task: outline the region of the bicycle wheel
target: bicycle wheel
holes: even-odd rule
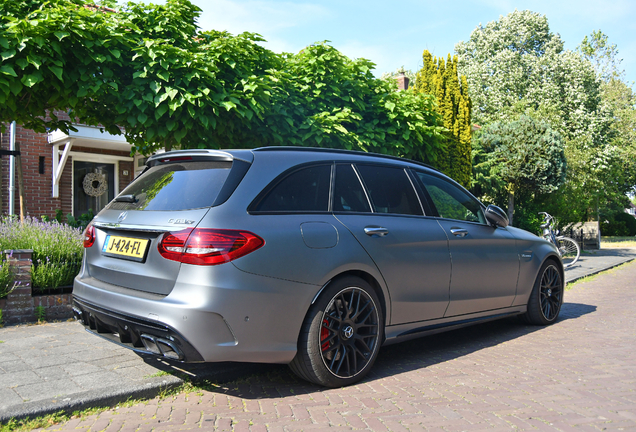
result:
[[[557,247],[561,256],[563,263],[565,268],[569,267],[576,263],[579,258],[580,254],[580,249],[577,243],[572,239],[568,237],[564,237],[560,236],[562,237],[557,237]]]

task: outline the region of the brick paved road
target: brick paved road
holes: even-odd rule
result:
[[[383,348],[372,374],[361,384],[344,389],[324,390],[296,380],[284,366],[272,366],[267,372],[247,377],[236,385],[219,387],[199,394],[183,394],[166,399],[154,399],[129,408],[118,408],[82,420],[76,419],[50,429],[69,431],[96,430],[123,431],[210,429],[243,431],[337,430],[367,429],[376,431],[439,430],[560,430],[565,431],[636,430],[636,261],[568,291],[560,321],[547,328],[528,327],[514,319],[486,324]]]

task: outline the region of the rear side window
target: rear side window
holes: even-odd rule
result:
[[[399,168],[382,166],[362,165],[356,165],[357,168],[367,189],[374,213],[388,213],[410,215],[424,215],[418,198],[412,184],[404,170]]]
[[[276,184],[266,194],[251,210],[258,212],[324,212],[328,211],[330,185],[331,179],[331,165],[319,165],[302,168],[288,175]]]
[[[107,208],[115,210],[175,211],[208,207],[214,203],[230,172],[233,162],[203,161],[184,162],[165,164],[152,167],[140,176],[123,191],[121,195],[134,195],[136,202],[120,202],[112,201]]]

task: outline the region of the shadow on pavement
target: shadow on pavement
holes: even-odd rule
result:
[[[537,331],[541,331],[544,327],[527,325],[518,318],[508,318],[425,337],[381,348],[378,358],[371,372],[362,382],[368,382],[402,373],[425,368],[437,364],[460,358],[471,353],[519,338]],[[153,366],[190,382],[206,390],[248,399],[266,399],[324,391],[325,388],[308,383],[296,377],[286,365],[277,365],[242,363],[176,364],[149,358],[144,360]],[[564,303],[558,322],[570,319],[575,319],[595,311],[597,306],[573,303]]]
[[[578,318],[584,315],[595,312],[598,308],[596,306],[576,303],[567,303],[567,302],[563,304],[559,317],[559,321],[568,320],[566,319]]]

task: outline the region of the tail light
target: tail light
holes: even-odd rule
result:
[[[84,248],[88,248],[92,247],[95,241],[95,230],[93,225],[89,224],[86,228],[83,234],[83,244]]]
[[[250,232],[237,230],[215,229],[189,228],[181,231],[164,233],[158,245],[158,251],[165,258],[171,260],[189,264],[202,265],[215,265],[225,263],[246,255],[260,248],[265,243],[263,239]]]

